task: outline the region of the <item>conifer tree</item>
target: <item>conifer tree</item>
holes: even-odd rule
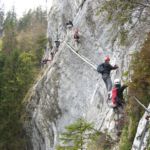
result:
[[[4,34],[3,39],[3,46],[2,48],[5,52],[11,54],[9,53],[18,47],[16,47],[17,45],[16,35],[17,33],[17,19],[16,14],[14,8],[12,10],[7,13],[6,18],[4,22],[3,29]]]
[[[79,119],[72,124],[66,127],[65,126],[66,132],[62,133],[60,139],[60,141],[63,143],[57,147],[57,150],[86,150],[87,148],[87,144],[92,141],[95,141],[97,138],[99,134],[99,132],[93,128],[93,124],[91,123],[89,123],[82,118]]]

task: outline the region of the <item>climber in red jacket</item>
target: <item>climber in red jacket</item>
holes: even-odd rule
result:
[[[123,85],[122,87],[119,79],[115,79],[114,82],[114,87],[112,89],[112,94],[111,92],[112,96],[111,94],[112,103],[114,108],[118,107],[122,107],[123,109],[124,100],[123,96],[123,92],[127,87],[127,85]]]

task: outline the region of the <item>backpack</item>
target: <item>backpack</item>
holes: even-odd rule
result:
[[[113,104],[117,104],[117,100],[118,96],[117,98],[118,94],[118,88],[114,87],[113,86],[111,96],[112,102]]]
[[[104,68],[103,64],[99,64],[101,65],[98,65],[97,70],[99,73],[103,73],[105,69]]]

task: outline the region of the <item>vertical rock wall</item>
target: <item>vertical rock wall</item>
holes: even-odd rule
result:
[[[121,77],[121,74],[128,69],[129,61],[129,55],[131,51],[140,49],[140,47],[144,40],[148,29],[143,32],[139,35],[136,31],[142,28],[141,24],[137,25],[136,30],[129,31],[128,44],[121,47],[117,39],[117,31],[113,30],[113,23],[107,25],[105,18],[105,13],[97,15],[98,8],[102,3],[104,1],[96,0],[54,0],[54,4],[49,14],[48,27],[48,38],[53,46],[57,35],[61,41],[61,44],[57,53],[52,63],[49,65],[41,79],[37,82],[32,91],[30,98],[28,99],[27,110],[30,120],[27,124],[27,131],[31,139],[32,147],[33,150],[54,150],[58,142],[58,135],[63,131],[65,126],[68,125],[80,117],[85,117],[87,120],[95,123],[95,128],[102,131],[107,130],[111,133],[114,125],[112,121],[112,109],[109,108],[106,102],[107,98],[107,93],[106,88],[100,74],[99,75],[96,71],[70,51],[65,42],[69,43],[73,47],[78,50],[79,54],[83,55],[96,65],[103,62],[105,56],[109,55],[111,58],[111,64],[118,64],[120,69],[111,73],[112,80],[117,77]],[[73,32],[78,27],[80,36],[80,44],[77,45],[73,39]],[[69,20],[72,20],[74,25],[73,29],[66,29],[65,23]],[[111,42],[116,39],[113,43]]]

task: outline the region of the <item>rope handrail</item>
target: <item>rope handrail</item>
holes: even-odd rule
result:
[[[147,107],[146,109],[146,106],[141,103],[139,99],[135,96],[131,96],[129,97],[133,97],[136,102],[141,106],[142,106],[147,113],[150,113],[150,111]]]
[[[69,45],[66,41],[64,41],[67,46],[69,47],[71,51],[75,54],[81,59],[89,65],[95,70],[97,70],[97,66],[95,65],[94,65],[87,60],[86,57],[82,57],[81,55],[76,52],[75,53],[75,49]]]
[[[95,64],[91,62],[91,60],[84,56],[80,54],[81,57],[85,59],[85,60],[89,62],[93,65],[95,65]]]

